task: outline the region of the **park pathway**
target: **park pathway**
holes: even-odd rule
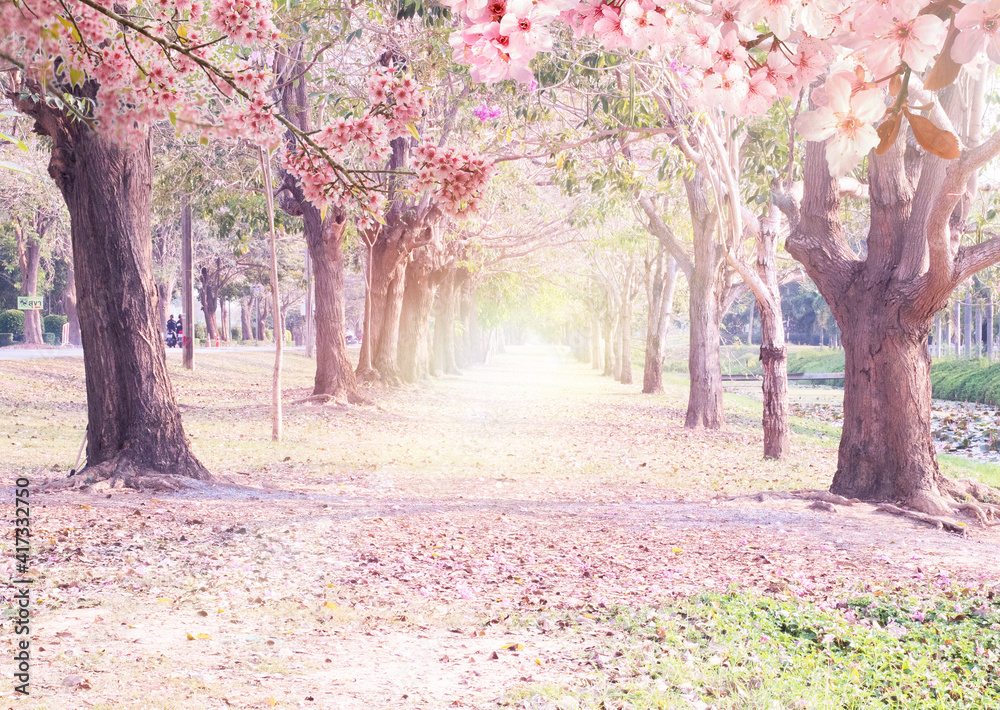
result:
[[[36,634],[37,707],[198,708],[235,707],[410,708],[495,708],[520,686],[568,683],[588,673],[595,640],[613,632],[590,620],[606,604],[659,605],[679,596],[738,588],[748,593],[832,603],[863,590],[996,583],[999,566],[996,535],[978,528],[964,539],[871,512],[870,506],[841,507],[834,514],[807,509],[805,502],[728,500],[733,493],[821,484],[832,472],[834,450],[822,440],[798,436],[790,462],[763,463],[753,403],[730,401],[730,427],[720,434],[683,430],[683,385],[669,383],[667,394],[649,397],[602,377],[553,348],[512,348],[486,365],[404,390],[374,393],[376,404],[345,409],[291,404],[286,408],[286,439],[279,447],[266,442],[267,406],[259,401],[270,371],[266,354],[244,354],[234,375],[220,358],[192,374],[171,370],[195,448],[224,484],[171,495],[105,490],[41,493],[36,497],[40,580]],[[310,364],[291,359],[288,401],[309,390]],[[86,679],[87,689],[66,685],[70,676]]]

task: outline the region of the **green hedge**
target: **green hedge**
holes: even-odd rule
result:
[[[0,332],[11,333],[16,341],[24,336],[25,324],[24,312],[19,310],[12,309],[0,312]]]
[[[932,362],[931,375],[933,398],[957,401],[973,401],[996,406],[1000,404],[1000,363],[992,363],[985,358],[976,360],[958,359],[937,359]],[[839,350],[790,353],[788,368],[789,373],[814,372],[842,372],[844,367],[844,352]],[[826,381],[830,384],[842,385],[842,381]],[[819,385],[823,381],[811,381]]]
[[[61,337],[63,327],[68,321],[68,316],[52,314],[53,315],[48,315],[43,318],[43,332],[53,333]]]
[[[994,405],[1000,404],[1000,364],[990,363],[986,358],[973,360],[945,359],[934,361],[931,370],[931,378],[934,398],[960,401],[972,401]]]

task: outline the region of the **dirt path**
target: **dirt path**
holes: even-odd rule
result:
[[[38,596],[35,602],[33,708],[164,708],[283,707],[352,708],[493,708],[513,689],[529,683],[561,684],[584,673],[587,652],[604,633],[586,612],[602,605],[661,603],[679,596],[736,587],[771,595],[835,601],[859,590],[925,589],[997,581],[997,536],[977,528],[965,539],[872,513],[867,505],[819,513],[796,501],[717,502],[713,496],[756,489],[822,485],[832,473],[833,451],[822,442],[797,439],[795,460],[778,464],[759,461],[760,439],[752,410],[732,409],[728,431],[715,435],[681,430],[682,392],[644,398],[548,351],[524,349],[456,377],[383,396],[378,406],[344,411],[305,406],[289,408],[286,444],[270,448],[252,438],[266,421],[266,411],[233,394],[256,372],[243,365],[232,382],[211,371],[189,380],[175,372],[189,430],[204,461],[234,484],[168,497],[118,491],[38,494],[33,512]],[[79,416],[71,407],[56,407],[52,418]]]

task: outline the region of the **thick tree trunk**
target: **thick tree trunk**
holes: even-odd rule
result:
[[[313,395],[327,395],[337,400],[352,402],[364,401],[359,392],[353,369],[348,356],[345,336],[346,330],[344,284],[345,259],[343,249],[344,234],[347,223],[345,213],[338,207],[330,207],[324,219],[311,202],[302,204],[304,229],[309,249],[313,276],[316,316],[316,372]]]
[[[689,365],[690,388],[685,423],[686,428],[720,428],[724,426],[723,397],[720,355],[720,328],[725,280],[725,255],[715,236],[716,214],[709,197],[710,191],[707,179],[697,170],[694,178],[685,182],[693,229],[694,262],[689,282],[689,320],[690,324]]]
[[[690,381],[689,398],[685,424],[686,428],[721,428],[724,424],[720,353],[720,307],[718,296],[717,272],[696,264],[689,291],[690,314],[689,373]]]
[[[444,270],[434,268],[430,247],[418,251],[407,267],[404,296],[400,324],[398,355],[400,373],[404,381],[411,383],[430,376],[430,351],[431,337],[430,320],[436,293]]]
[[[841,328],[845,353],[844,419],[837,470],[831,488],[834,493],[866,500],[900,501],[926,510],[941,506],[930,499],[941,494],[941,481],[931,431],[931,408],[930,359],[926,343],[930,322],[904,326],[897,307],[877,290],[858,295],[858,302],[852,304],[850,316]]]
[[[388,331],[398,330],[398,311],[394,310],[397,294],[394,283],[404,267],[403,260],[406,254],[399,251],[400,242],[383,239],[376,239],[367,256],[366,269],[366,279],[365,322],[358,365],[356,373],[359,380],[366,381],[376,381],[382,378],[377,366],[383,340]],[[396,319],[396,326],[385,323],[395,315]],[[397,295],[401,298],[402,294],[401,289]],[[388,372],[389,377],[395,373]]]
[[[406,262],[404,258],[397,264],[390,280],[381,315],[381,322],[374,362],[374,367],[383,383],[394,386],[402,382],[398,365],[398,346],[400,323],[405,289],[406,269]]]
[[[70,217],[86,380],[88,412],[87,439],[87,473],[96,478],[119,478],[138,485],[167,484],[165,477],[182,476],[205,480],[212,477],[190,452],[166,368],[166,359],[155,308],[156,288],[152,273],[150,223],[152,166],[149,140],[127,151],[114,146],[82,123],[74,123],[60,117],[47,132],[55,141],[49,171],[65,198]]]
[[[72,258],[70,258],[68,267],[66,289],[64,296],[64,308],[68,319],[69,331],[69,343],[78,348],[82,345],[77,307],[77,292],[75,274],[75,269]]]

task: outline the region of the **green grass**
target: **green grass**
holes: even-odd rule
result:
[[[886,594],[864,595],[828,608],[797,600],[783,601],[740,593],[694,597],[668,608],[618,607],[589,614],[610,639],[588,655],[592,672],[577,686],[525,686],[506,697],[508,704],[536,695],[556,701],[558,707],[647,709],[712,706],[718,710],[770,710],[774,708],[861,708],[980,709],[1000,707],[1000,601],[972,591],[955,589],[927,598]]]

